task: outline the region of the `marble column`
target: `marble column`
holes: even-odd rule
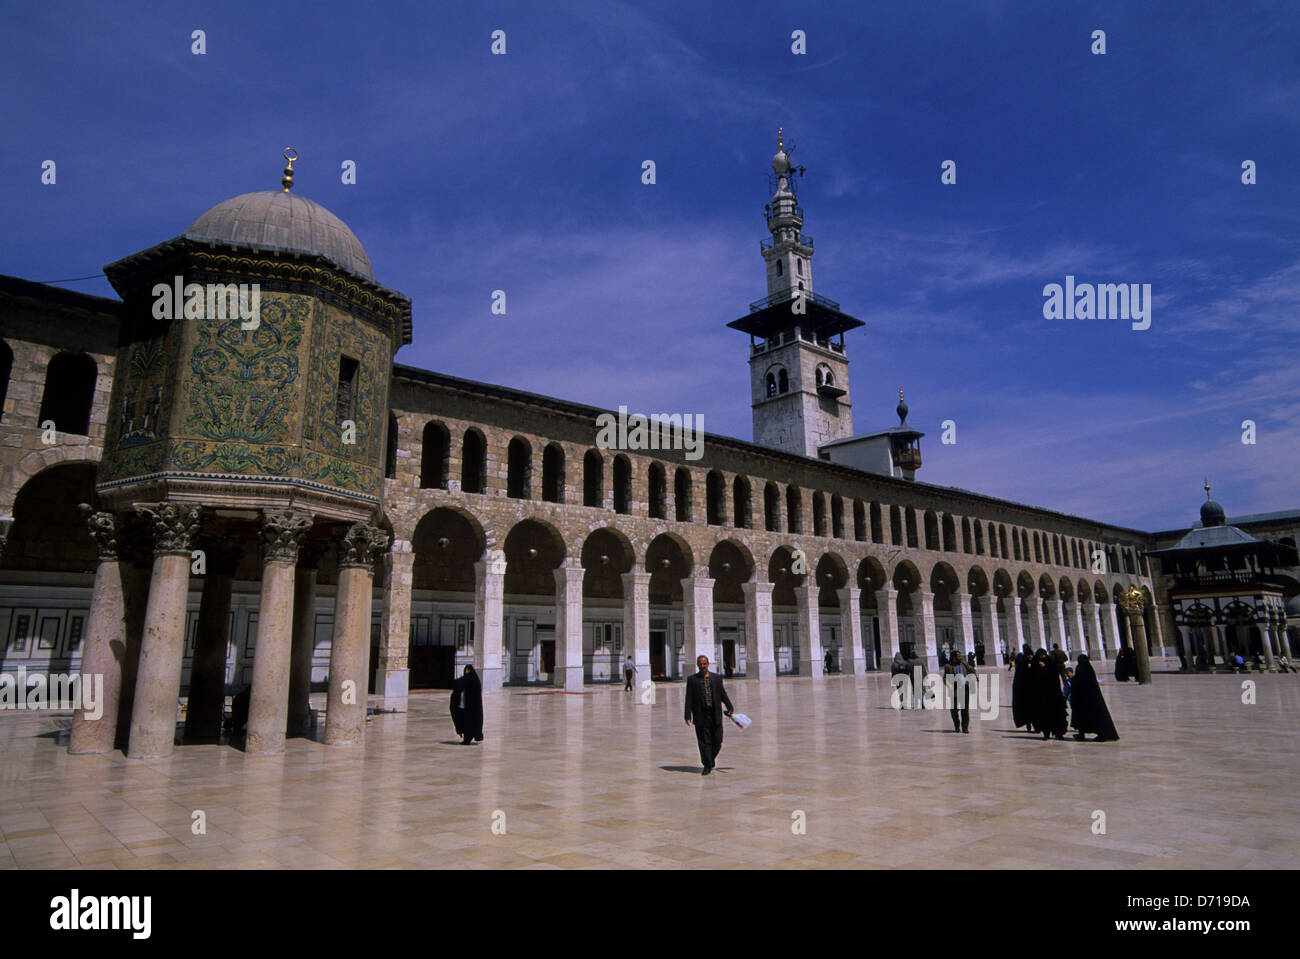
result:
[[[555,613],[556,617],[555,685],[570,691],[581,692],[584,684],[582,620],[583,614],[583,585],[584,571],[577,559],[570,558],[564,561],[554,572],[556,583]]]
[[[1008,626],[1009,634],[1007,638],[1008,651],[1013,662],[1017,654],[1021,652],[1024,645],[1023,623],[1021,613],[1021,599],[1014,591],[1006,598],[1008,613]]]
[[[1102,604],[1105,610],[1101,617],[1103,627],[1104,639],[1108,641],[1110,650],[1117,656],[1121,645],[1117,613],[1117,606],[1113,601]]]
[[[842,669],[845,674],[854,675],[866,675],[870,658],[863,649],[863,633],[860,609],[861,591],[858,587],[846,587],[837,591],[837,596],[840,606],[840,624],[842,637],[843,661]]]
[[[1046,641],[1044,627],[1044,620],[1041,599],[1036,592],[1026,598],[1030,639],[1030,643],[1035,651],[1041,648],[1046,648]]]
[[[707,656],[712,666],[717,667],[714,637],[713,596],[714,580],[705,576],[693,575],[682,579],[683,601],[685,670],[687,675],[696,671],[695,662],[699,655]]]
[[[1082,604],[1076,600],[1068,604],[1070,608],[1067,612],[1070,618],[1074,640],[1072,652],[1076,654],[1081,652],[1086,654],[1088,651],[1086,634],[1084,624]]]
[[[115,747],[128,750],[136,683],[148,603],[151,574],[152,537],[148,527],[137,514],[134,522],[129,522],[130,517],[119,514],[118,520],[127,521],[124,529],[120,523],[117,536],[124,604],[124,632],[125,648],[121,655],[121,691],[119,703]]]
[[[1278,627],[1278,635],[1282,652],[1290,661],[1292,657],[1289,636],[1286,625],[1284,624]]]
[[[933,670],[938,670],[938,653],[933,600],[934,593],[917,588],[912,594],[914,600],[913,609],[919,605],[923,639],[928,669]]]
[[[810,575],[804,584],[793,587],[796,602],[799,637],[799,674],[819,679],[824,675],[824,655],[821,645],[818,590]]]
[[[1000,634],[998,611],[998,599],[995,593],[991,591],[982,596],[981,609],[981,621],[984,638],[986,663],[994,667],[1006,664],[1000,662],[999,658],[1002,645],[1002,638]]]
[[[307,735],[310,728],[310,685],[316,638],[316,613],[318,568],[326,545],[323,541],[306,541],[300,547],[294,585],[292,643],[288,703],[287,736]]]
[[[963,592],[951,596],[955,602],[963,657],[968,664],[973,664],[975,648],[974,625],[970,594]]]
[[[118,555],[115,518],[112,513],[94,511],[90,504],[81,504],[77,509],[86,518],[97,549],[98,558],[82,654],[80,681],[83,704],[88,689],[95,705],[94,714],[78,707],[73,715],[68,748],[70,754],[109,753],[115,745],[122,681],[122,654],[125,649],[126,619],[121,562]]]
[[[479,673],[483,694],[499,693],[504,681],[501,657],[501,651],[504,644],[504,580],[507,562],[498,554],[490,554],[490,558],[475,562],[475,587],[474,666]],[[582,618],[582,572],[580,568],[577,576],[578,684],[581,689],[582,671],[582,649],[581,640]],[[407,630],[409,643],[409,581],[407,591]],[[559,634],[559,625],[557,621],[557,639]]]
[[[747,677],[768,681],[776,679],[772,609],[772,596],[774,585],[769,582],[753,581],[742,584],[745,601],[746,640],[747,646]]]
[[[153,563],[132,707],[128,751],[130,758],[162,758],[170,755],[174,747],[181,674],[183,664],[192,540],[199,526],[200,512],[196,506],[164,502],[135,507],[152,521],[154,532]]]
[[[375,682],[376,693],[383,697],[384,709],[405,711],[409,688],[410,613],[414,557],[410,540],[394,540],[389,554],[391,565],[389,572]],[[488,691],[487,675],[482,675],[481,680],[484,692]],[[482,634],[476,624],[475,638]]]
[[[888,586],[876,591],[877,615],[880,624],[882,669],[891,662],[894,654],[900,651],[897,606],[898,591]]]
[[[1273,650],[1273,643],[1270,635],[1274,628],[1271,624],[1260,624],[1260,628],[1263,651],[1268,671],[1273,672],[1277,670],[1276,662]]]
[[[324,740],[328,745],[357,745],[363,741],[367,711],[369,656],[373,595],[373,571],[376,555],[388,546],[388,533],[364,523],[354,523],[346,530],[338,545],[338,581],[336,589],[333,636],[331,641]]]
[[[631,649],[634,664],[637,670],[634,682],[640,689],[640,684],[651,679],[649,620],[649,586],[651,575],[643,570],[633,570],[622,575],[624,602],[623,633],[624,649]]]
[[[263,543],[261,588],[245,750],[248,755],[273,755],[284,752],[289,710],[289,678],[293,641],[295,574],[299,548],[312,525],[311,513],[295,510],[264,511],[261,529]]]
[[[1057,599],[1047,600],[1047,614],[1051,621],[1052,633],[1051,642],[1059,646],[1064,650],[1068,650],[1068,641],[1066,637],[1065,619],[1062,600]]]
[[[231,605],[234,577],[239,551],[218,543],[204,542],[202,546],[206,560],[199,614],[196,629],[186,713],[185,734],[186,741],[216,741],[220,736],[225,704],[227,662],[231,617]]]
[[[1083,618],[1087,626],[1087,651],[1090,658],[1098,658],[1103,661],[1105,660],[1105,645],[1101,633],[1101,624],[1099,607],[1096,602],[1090,601],[1082,605]]]
[[[1143,621],[1141,606],[1134,606],[1128,610],[1130,632],[1137,665],[1137,679],[1140,684],[1149,684],[1151,680],[1149,657],[1147,646],[1145,625]]]

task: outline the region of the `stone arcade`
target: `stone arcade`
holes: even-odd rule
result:
[[[680,679],[702,652],[724,671],[768,683],[783,674],[861,673],[885,665],[896,650],[933,661],[947,644],[995,665],[1024,642],[1111,657],[1122,644],[1165,658],[1180,642],[1165,581],[1146,555],[1183,535],[1146,533],[919,481],[920,438],[900,397],[898,426],[854,435],[843,332],[864,325],[812,289],[812,249],[784,150],[778,149],[763,257],[769,294],[730,326],[748,333],[755,443],[708,434],[698,459],[694,449],[599,449],[600,409],[392,363],[393,354],[412,338],[410,300],[377,283],[363,248],[341,220],[288,188],[243,195],[216,205],[181,235],[105,268],[121,302],[0,277],[0,669],[103,674],[102,716],[76,715],[70,750],[164,757],[174,748],[179,698],[185,697],[184,738],[212,741],[229,692],[251,682],[247,751],[274,754],[306,725],[312,688],[325,689],[325,742],[361,742],[368,692],[400,709],[410,689],[444,687],[463,663],[474,663],[489,693],[505,685],[544,684],[570,689],[615,679],[627,654],[647,678]],[[261,324],[250,330],[235,319],[154,319],[152,288],[179,275],[191,283],[259,284]],[[1279,548],[1265,641],[1287,649],[1287,609],[1300,591],[1293,552],[1300,511],[1238,523]],[[58,442],[43,443],[44,421],[55,421]]]

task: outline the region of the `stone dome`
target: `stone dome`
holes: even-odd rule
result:
[[[236,196],[213,207],[194,221],[185,232],[185,237],[196,240],[222,242],[299,253],[319,254],[328,258],[344,270],[373,281],[374,274],[366,252],[351,230],[329,210],[310,199],[285,191],[259,191]]]
[[[1200,513],[1202,526],[1207,528],[1226,525],[1226,516],[1223,507],[1211,498],[1201,505]]]

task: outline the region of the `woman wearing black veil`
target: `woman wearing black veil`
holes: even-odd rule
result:
[[[1094,670],[1087,655],[1080,652],[1072,686],[1071,707],[1072,711],[1071,724],[1077,731],[1074,738],[1082,741],[1087,733],[1096,733],[1096,741],[1115,741],[1119,738],[1107,707]]]
[[[1116,658],[1115,675],[1116,680],[1121,682],[1137,678],[1136,657],[1132,648],[1124,645],[1119,651]]]
[[[472,665],[465,665],[462,677],[454,681],[450,701],[452,718],[456,733],[462,737],[462,745],[472,745],[474,741],[483,741],[483,715],[481,683]]]
[[[1015,655],[1012,688],[1012,713],[1014,724],[1017,728],[1025,726],[1030,734],[1034,732],[1033,715],[1030,686],[1030,670],[1031,658],[1024,652],[1020,652]]]
[[[1029,671],[1033,721],[1045,741],[1053,735],[1058,739],[1063,739],[1067,728],[1066,705],[1061,688],[1060,672],[1050,659],[1045,649],[1040,648],[1035,654]]]

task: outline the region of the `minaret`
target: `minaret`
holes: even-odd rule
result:
[[[783,132],[778,129],[778,150],[771,161],[777,187],[765,211],[770,238],[762,241],[759,248],[765,262],[768,296],[751,304],[749,314],[727,325],[751,335],[750,359],[754,443],[801,455],[818,458],[822,444],[853,435],[844,332],[865,324],[839,311],[839,303],[813,293],[811,270],[813,239],[802,232],[804,210],[798,205],[789,157],[784,149]]]

